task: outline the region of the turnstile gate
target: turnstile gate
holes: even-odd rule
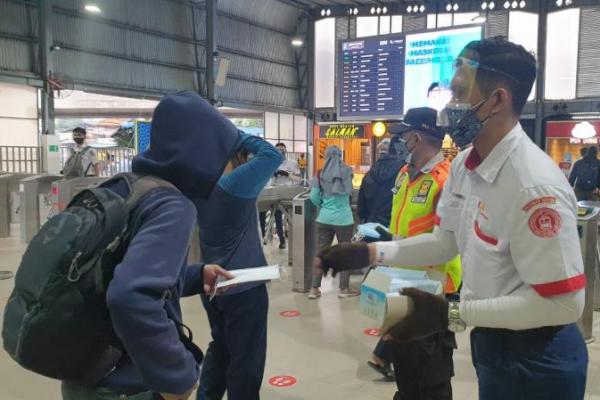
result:
[[[577,223],[584,264],[584,269],[587,283],[585,291],[585,304],[582,316],[578,322],[578,325],[587,344],[595,340],[592,333],[594,304],[599,299],[595,296],[598,264],[598,225],[600,213],[600,203],[580,202],[578,204],[578,223]]]
[[[45,223],[49,215],[52,204],[50,198],[52,183],[57,180],[62,179],[62,175],[44,174],[39,174],[20,180],[19,187],[21,206],[20,210],[21,232],[21,242],[28,243],[39,230],[41,226]]]
[[[312,277],[313,266],[316,255],[316,251],[317,247],[316,238],[317,225],[316,221],[317,215],[317,210],[310,200],[309,193],[303,193],[296,196],[292,202],[292,226],[294,242],[290,250],[293,254],[292,278],[293,282],[292,290],[298,292],[304,293],[310,290]]]
[[[109,178],[103,177],[82,177],[65,180],[64,179],[53,182],[52,186],[53,208],[58,211],[63,211],[73,198],[76,195],[82,191],[89,188],[95,187],[107,180]]]
[[[32,174],[13,173],[0,175],[0,238],[9,237],[11,232],[10,226],[12,222],[18,222],[18,209],[20,208],[19,189],[19,182],[23,179],[31,175]]]

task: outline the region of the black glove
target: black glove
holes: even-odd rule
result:
[[[402,295],[408,296],[413,303],[414,307],[413,311],[404,319],[390,329],[387,333],[397,342],[406,342],[424,338],[439,332],[445,331],[448,327],[448,311],[449,305],[445,297],[434,295],[424,291],[414,288],[404,288],[401,292]]]
[[[326,276],[330,268],[332,271],[332,275],[334,276],[339,272],[343,271],[360,269],[369,265],[370,263],[369,250],[366,243],[343,243],[323,249],[317,256],[320,261],[320,266]]]
[[[379,241],[392,241],[393,239],[393,235],[387,230],[383,227],[382,226],[378,226],[374,229],[380,234],[380,238]]]
[[[289,173],[285,171],[281,170],[278,170],[275,174],[275,176],[281,176],[288,177],[289,175]]]

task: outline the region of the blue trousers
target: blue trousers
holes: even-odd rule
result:
[[[211,302],[207,296],[202,296],[202,301],[207,312],[211,328],[212,341],[209,346],[203,364],[197,400],[221,400],[226,391],[229,400],[258,400],[265,367],[266,355],[267,331],[268,296],[265,284],[249,290],[235,294],[215,297]]]
[[[587,373],[588,357],[586,345],[576,325],[571,324],[563,327],[543,328],[521,331],[475,328],[471,333],[472,360],[478,377],[480,400],[584,400]]]

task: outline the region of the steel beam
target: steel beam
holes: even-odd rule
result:
[[[207,100],[214,104],[216,100],[215,91],[215,80],[216,74],[215,59],[218,55],[217,42],[217,0],[206,0],[206,35],[207,39],[206,48],[206,86]]]
[[[48,82],[48,78],[53,72],[54,68],[51,47],[53,43],[52,18],[52,0],[39,0],[39,6],[38,17],[39,21],[38,26],[39,31],[38,36],[39,39],[38,44],[39,48],[38,52],[40,65],[40,75],[43,82],[43,89],[41,95],[41,134],[55,135],[54,114],[54,102],[52,90]],[[44,171],[46,166],[42,166]]]
[[[543,124],[544,112],[545,86],[546,45],[547,39],[548,2],[542,1],[539,6],[539,12],[537,54],[538,70],[536,88],[535,113],[536,118],[535,119],[534,140],[537,145],[543,148],[542,135],[544,128]]]

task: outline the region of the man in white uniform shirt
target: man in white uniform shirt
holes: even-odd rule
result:
[[[72,132],[75,144],[73,151],[76,153],[83,152],[82,157],[83,176],[99,176],[100,172],[99,163],[96,150],[86,145],[86,139],[87,133],[84,127],[75,127]]]
[[[460,253],[463,267],[463,285],[460,302],[448,302],[444,299],[415,289],[406,289],[401,293],[408,296],[413,308],[406,318],[388,332],[387,339],[401,342],[426,336],[447,329],[460,333],[467,325],[475,327],[471,333],[472,357],[479,381],[479,398],[483,400],[543,399],[548,400],[579,400],[584,398],[588,358],[586,346],[576,325],[584,306],[584,290],[586,282],[577,230],[576,201],[574,192],[556,164],[529,139],[518,122],[536,76],[536,60],[524,48],[499,37],[469,43],[456,61],[456,71],[451,84],[452,98],[440,118],[457,145],[463,148],[472,142],[473,146],[462,152],[455,160],[437,208],[437,227],[434,232],[396,242],[366,244],[346,244],[326,249],[320,255],[321,267],[337,271],[359,268],[371,264],[430,265],[443,263]]]

